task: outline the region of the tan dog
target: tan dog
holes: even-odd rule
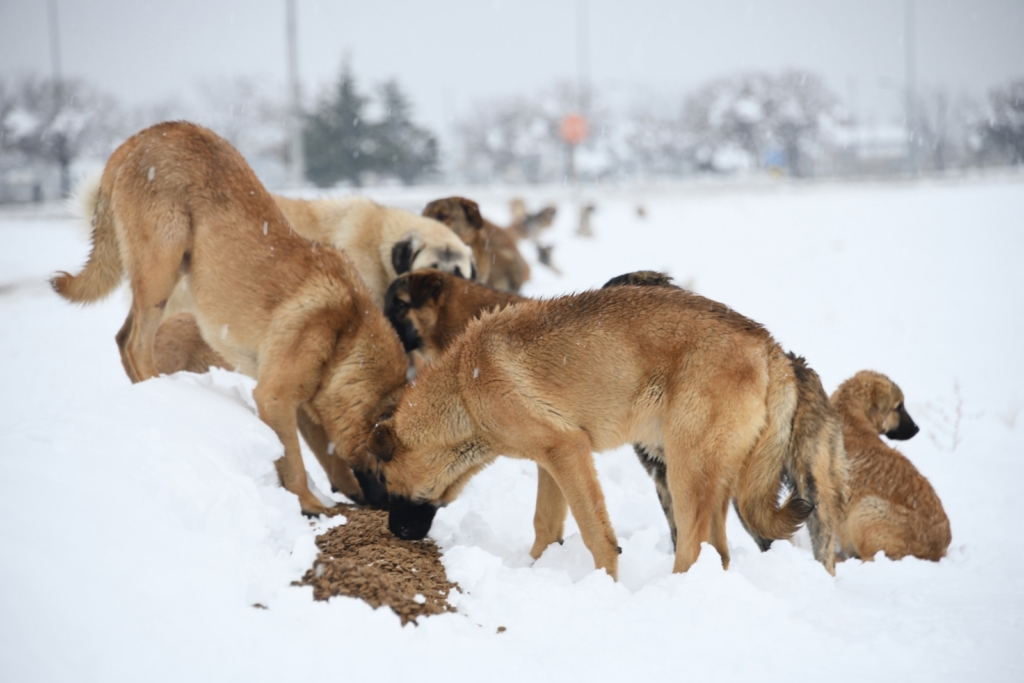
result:
[[[837,530],[840,546],[847,556],[871,560],[880,549],[892,560],[909,555],[936,561],[944,556],[951,541],[950,525],[940,500],[934,489],[907,458],[883,442],[879,435],[898,440],[908,439],[920,431],[906,410],[901,389],[887,377],[877,372],[861,371],[841,385],[830,398],[842,420],[844,440],[850,464],[851,499],[847,514]]]
[[[418,354],[427,362],[432,362],[440,356],[471,321],[489,310],[495,310],[526,299],[517,295],[492,289],[478,283],[470,283],[438,271],[422,270],[401,276],[392,283],[386,296],[385,314],[398,333],[407,353]],[[802,401],[798,412],[801,429],[818,429],[827,424],[831,430],[830,438],[836,438],[839,430],[835,419],[824,417],[818,420],[808,420],[808,416],[833,412],[817,375],[807,366],[802,358],[786,354],[792,363]],[[668,485],[664,454],[658,449],[652,453],[642,444],[634,443],[634,450],[641,463],[654,480],[657,493],[668,523],[674,548],[677,535],[671,492]],[[671,283],[672,278],[656,271],[635,271],[612,278],[602,288],[628,285],[678,288]],[[725,539],[725,515],[715,517],[713,534]],[[773,542],[747,528],[761,549],[766,551]],[[723,565],[728,569],[729,561],[727,547],[724,542]],[[801,437],[812,443],[820,437],[811,434]],[[814,526],[818,520],[812,516],[808,524]]]
[[[164,317],[154,337],[153,358],[157,374],[167,375],[182,371],[204,374],[213,366],[229,370],[236,369],[208,345],[202,337],[195,317],[189,313],[178,313]],[[297,410],[298,430],[323,468],[334,491],[343,493],[355,502],[383,509],[387,509],[387,493],[375,472],[359,467],[354,472],[348,462],[335,454],[335,449],[322,426],[311,413],[309,405]],[[136,383],[127,353],[127,340],[133,323],[130,314],[116,337],[124,367],[130,379]]]
[[[93,203],[93,250],[81,275],[58,274],[51,282],[58,293],[74,302],[91,302],[111,293],[126,271],[134,294],[130,315],[123,329],[126,371],[133,379],[144,380],[157,374],[153,344],[168,298],[182,279],[204,342],[231,366],[258,379],[254,395],[261,419],[274,429],[284,445],[284,455],[276,464],[283,486],[297,495],[304,514],[320,514],[326,510],[308,489],[296,431],[301,409],[316,419],[340,457],[356,467],[373,466],[363,458],[371,424],[394,405],[404,386],[407,363],[396,334],[374,304],[353,265],[341,251],[307,241],[294,232],[271,197],[236,150],[212,132],[187,122],[163,123],[136,134],[118,148],[107,163]]]
[[[519,251],[513,234],[483,218],[476,202],[462,197],[450,197],[429,202],[422,214],[445,224],[464,242],[471,247],[477,263],[480,281],[498,289],[517,292],[530,276],[530,267]]]
[[[429,530],[436,508],[454,500],[471,477],[501,454],[535,460],[540,467],[533,558],[561,537],[567,508],[572,510],[597,567],[617,574],[617,547],[590,453],[636,442],[663,456],[678,534],[674,571],[686,571],[696,559],[702,541],[710,541],[724,558],[728,556],[723,519],[734,496],[745,523],[762,538],[788,538],[813,510],[815,555],[832,573],[834,525],[845,501],[845,463],[839,427],[826,396],[824,420],[806,418],[794,365],[762,327],[717,303],[674,288],[622,286],[544,301],[524,300],[475,320],[405,393],[393,416],[375,427],[369,449],[381,460],[390,498],[389,529],[404,539],[422,538]],[[784,476],[794,480],[798,495],[777,506],[778,482]],[[793,427],[803,419],[818,426]]]
[[[363,281],[369,286],[374,303],[382,309],[384,294],[389,284],[402,273],[423,268],[435,268],[471,279],[477,279],[478,268],[474,263],[474,252],[451,230],[438,222],[400,209],[381,206],[366,198],[358,197],[309,200],[294,199],[275,195],[274,199],[295,231],[307,239],[344,250],[354,264]]]

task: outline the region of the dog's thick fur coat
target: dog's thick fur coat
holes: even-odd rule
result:
[[[276,464],[283,486],[298,496],[303,513],[318,514],[326,510],[308,488],[296,431],[303,410],[321,428],[339,455],[355,467],[366,467],[365,446],[372,424],[392,408],[405,385],[407,363],[399,341],[348,258],[333,247],[316,245],[294,233],[272,198],[237,151],[212,132],[186,122],[158,124],[129,138],[109,158],[96,194],[92,253],[80,276],[60,273],[51,280],[55,290],[69,301],[90,302],[110,294],[127,272],[133,295],[131,311],[121,332],[126,372],[137,382],[158,375],[153,344],[169,297],[181,280],[203,341],[224,362],[258,380],[254,395],[261,419],[274,429],[284,446],[284,455]],[[345,482],[331,481],[342,490],[352,480]]]
[[[845,460],[837,422],[833,433],[793,429],[799,418],[800,392],[793,364],[764,328],[714,301],[674,288],[622,286],[544,301],[524,300],[475,320],[404,394],[392,417],[375,427],[369,449],[381,460],[391,500],[390,529],[403,538],[421,538],[429,529],[435,508],[453,500],[471,477],[501,454],[535,460],[540,466],[533,557],[561,538],[568,505],[598,566],[616,576],[618,551],[590,454],[633,442],[663,456],[678,534],[675,571],[686,571],[696,559],[702,541],[708,541],[727,558],[723,519],[733,495],[746,525],[763,538],[788,538],[808,515],[815,511],[815,556],[832,572],[834,527],[845,499]],[[776,496],[783,476],[795,481],[797,493],[779,506]]]
[[[364,197],[330,198],[311,200],[296,199],[274,195],[274,199],[295,231],[307,239],[343,250],[353,262],[360,276],[370,289],[374,303],[382,309],[386,288],[401,273],[424,268],[434,268],[470,279],[477,279],[478,269],[474,263],[474,252],[457,234],[440,222],[399,209],[382,206]]]
[[[462,197],[450,197],[429,202],[422,214],[445,224],[464,242],[471,247],[478,267],[479,281],[501,290],[517,292],[530,276],[530,267],[519,251],[514,233],[483,218],[476,202]]]
[[[392,283],[386,296],[385,314],[398,332],[407,352],[421,356],[427,363],[436,360],[466,328],[471,321],[489,310],[495,310],[526,299],[518,295],[497,290],[478,283],[472,283],[435,270],[422,270],[401,276]],[[839,427],[818,377],[801,358],[788,354],[794,368],[800,400],[798,405],[799,425],[805,442],[834,446],[840,439]],[[677,534],[671,491],[668,485],[664,454],[659,447],[653,449],[635,442],[634,449],[640,462],[652,478],[675,545]],[[665,274],[655,271],[635,271],[612,278],[602,287],[648,286],[678,289]],[[722,564],[727,568],[730,560],[727,550],[724,516],[714,515],[712,535],[721,539]],[[760,536],[744,525],[762,550],[768,550],[772,540]],[[801,454],[808,458],[802,470],[813,471],[813,460],[821,454],[814,450]],[[817,514],[813,512],[807,524],[815,531],[818,527]],[[819,546],[828,542],[819,538]]]
[[[851,498],[847,513],[838,528],[839,543],[845,555],[871,561],[879,550],[892,560],[908,556],[937,561],[945,555],[952,538],[949,520],[933,487],[908,459],[883,441],[880,435],[899,440],[909,439],[919,431],[906,410],[902,390],[886,376],[873,371],[861,371],[841,385],[830,398],[841,418],[845,445],[849,460]]]

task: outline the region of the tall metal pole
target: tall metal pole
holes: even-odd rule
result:
[[[64,106],[64,93],[61,62],[59,30],[57,5],[56,0],[48,0],[48,9],[49,31],[54,87],[54,120],[58,117]],[[70,162],[67,137],[63,131],[57,130],[55,134],[55,154],[60,170],[60,191],[62,198],[70,195]]]
[[[589,69],[589,42],[588,19],[588,5],[587,0],[577,0],[577,90],[578,105],[581,115],[589,116],[590,100]]]
[[[286,0],[288,81],[290,102],[289,113],[289,187],[300,188],[305,185],[305,158],[302,134],[302,120],[301,97],[298,72],[297,37],[297,22],[295,0]]]
[[[916,108],[915,85],[916,76],[915,71],[915,5],[914,0],[905,0],[905,99],[905,120],[907,143],[907,156],[908,170],[912,175],[916,175],[918,171],[918,148]]]

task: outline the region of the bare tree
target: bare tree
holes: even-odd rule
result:
[[[972,157],[971,138],[983,119],[981,108],[976,101],[965,95],[953,96],[944,88],[934,88],[919,95],[915,110],[917,117],[917,143],[921,149],[920,160],[933,169],[939,171],[963,166],[969,163]]]
[[[668,114],[655,112],[646,105],[635,105],[627,117],[625,124],[625,142],[631,159],[637,168],[645,172],[662,173],[680,175],[696,166],[696,137],[685,124],[681,111]]]
[[[809,171],[805,156],[815,152],[823,125],[838,116],[838,101],[819,76],[806,71],[788,70],[776,75],[764,73],[747,73],[737,77],[720,79],[707,84],[688,96],[684,105],[683,122],[693,136],[698,159],[713,167],[715,158],[724,150],[737,149],[747,154],[751,166],[760,167],[782,163],[794,177],[804,175]]]
[[[237,76],[203,81],[197,87],[200,96],[201,108],[195,119],[217,133],[248,156],[268,156],[287,163],[289,154],[288,126],[289,106],[284,86],[253,76]]]
[[[457,129],[462,155],[460,166],[463,173],[473,180],[538,183],[562,178],[566,168],[567,147],[560,137],[560,125],[564,116],[576,111],[577,100],[575,87],[561,82],[530,97],[513,97],[480,102],[471,114],[458,123]],[[611,159],[607,165],[614,165],[621,154],[610,134],[613,128],[613,117],[591,90],[588,117],[589,135],[580,147],[584,151],[601,154]],[[584,170],[584,175],[600,175],[600,169]]]
[[[79,80],[64,80],[59,85],[51,79],[27,77],[14,88],[13,107],[9,95],[5,95],[7,111],[4,115],[4,147],[15,149],[26,157],[54,163],[59,167],[61,176],[61,193],[66,196],[70,189],[70,164],[85,153],[106,153],[112,141],[120,135],[120,109],[115,99]]]
[[[1024,78],[1009,83],[1006,87],[994,89],[989,96],[991,111],[988,121],[984,124],[983,131],[985,146],[989,152],[1003,158],[1012,164],[1024,163]]]

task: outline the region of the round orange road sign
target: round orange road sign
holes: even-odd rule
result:
[[[587,136],[588,132],[587,121],[583,115],[574,113],[565,116],[561,123],[560,132],[563,140],[570,145],[576,145],[582,142]]]

